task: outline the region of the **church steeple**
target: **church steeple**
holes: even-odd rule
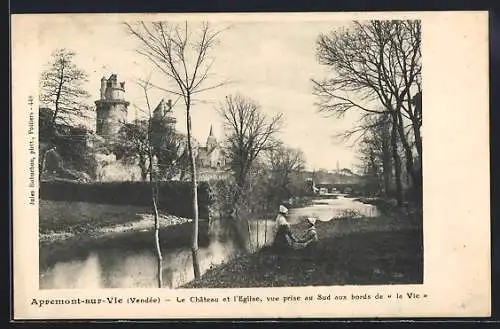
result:
[[[217,141],[213,133],[213,127],[214,126],[210,125],[210,130],[209,135],[207,139],[206,146],[209,151],[217,146]]]

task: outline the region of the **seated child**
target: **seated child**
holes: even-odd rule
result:
[[[308,246],[313,245],[318,241],[318,237],[315,225],[316,219],[317,218],[311,217],[307,217],[306,220],[309,226],[304,235],[302,238],[296,238],[295,241],[291,239],[286,239],[288,240],[288,244],[294,249],[299,250],[297,249],[302,249]]]

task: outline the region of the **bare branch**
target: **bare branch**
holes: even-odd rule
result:
[[[238,184],[241,188],[246,182],[246,178],[259,154],[264,151],[271,149],[274,145],[272,140],[273,136],[279,132],[283,121],[283,117],[281,113],[269,118],[261,112],[258,104],[249,98],[239,95],[232,95],[226,97],[225,101],[218,110],[224,121],[227,133],[227,152],[231,160],[232,167],[235,172]]]
[[[90,95],[87,91],[83,89],[83,85],[87,80],[87,74],[73,63],[76,55],[72,50],[62,49],[57,49],[52,53],[51,58],[48,64],[48,69],[42,72],[40,79],[40,103],[46,106],[53,107],[53,116],[50,124],[54,125],[61,112],[71,110],[73,115],[77,115],[81,113],[80,109],[78,108],[82,101],[87,99]]]

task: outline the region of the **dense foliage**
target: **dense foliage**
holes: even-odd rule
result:
[[[79,183],[68,181],[49,181],[40,183],[40,198],[46,200],[69,201],[80,201],[93,203],[119,205],[149,206],[152,204],[151,191],[151,184],[147,182],[116,182],[94,183]],[[162,210],[170,214],[183,217],[192,218],[193,214],[191,198],[192,190],[189,182],[170,181],[168,182],[158,182],[158,209]],[[198,188],[198,203],[200,214],[200,218],[204,218],[208,219],[208,209],[210,204],[209,191],[209,186],[205,183],[199,183]]]

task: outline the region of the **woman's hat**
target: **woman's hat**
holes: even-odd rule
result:
[[[312,225],[314,225],[316,223],[317,219],[314,217],[307,217],[306,220]]]
[[[279,212],[285,214],[289,211],[288,210],[285,206],[281,205],[279,207]]]

